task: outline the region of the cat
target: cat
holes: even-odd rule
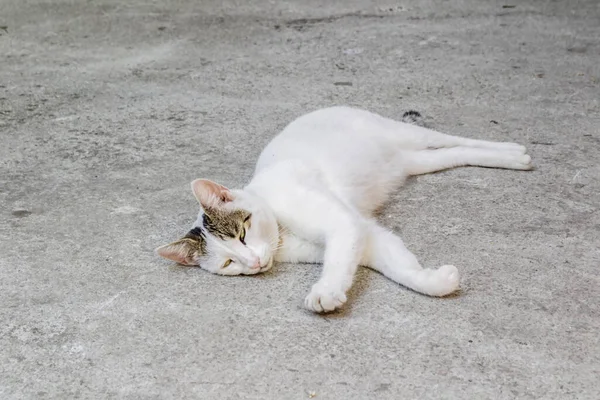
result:
[[[432,296],[446,296],[459,288],[459,272],[454,265],[444,265],[436,269],[424,269],[398,236],[378,224],[372,215],[408,177],[461,166],[476,166],[523,170],[532,169],[531,160],[524,146],[514,143],[484,141],[443,134],[411,123],[400,122],[363,110],[347,107],[332,107],[311,112],[294,120],[266,146],[260,155],[251,181],[243,189],[233,190],[206,179],[196,179],[191,184],[192,192],[202,207],[192,229],[178,241],[159,247],[156,252],[161,256],[184,265],[197,265],[213,273],[224,275],[255,274],[269,270],[274,262],[309,263],[323,263],[322,275],[305,298],[304,305],[314,312],[331,312],[343,306],[358,266],[362,265],[378,271],[390,279],[417,292]],[[420,114],[408,111],[402,118],[414,123]]]

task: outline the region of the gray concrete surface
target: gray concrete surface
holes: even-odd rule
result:
[[[0,399],[307,399],[458,399],[600,399],[600,296],[598,271],[600,256],[600,10],[597,1],[517,1],[508,3],[472,0],[342,1],[131,1],[0,0]],[[405,109],[421,110],[437,130],[478,138],[516,141],[527,145],[538,169],[532,172],[465,168],[413,179],[395,197],[380,219],[398,231],[428,267],[453,262],[463,273],[461,294],[447,299],[432,299],[411,292],[370,271],[361,270],[346,310],[323,318],[303,310],[302,300],[321,270],[318,266],[280,265],[264,276],[227,278],[171,265],[153,255],[153,248],[182,234],[194,219],[198,206],[187,188],[192,178],[207,177],[235,188],[248,180],[261,147],[290,120],[306,111],[335,104],[349,104],[398,118]]]

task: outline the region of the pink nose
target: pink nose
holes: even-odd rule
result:
[[[261,267],[260,259],[257,256],[252,266],[252,269],[256,269]]]

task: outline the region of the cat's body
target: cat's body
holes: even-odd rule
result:
[[[259,157],[253,179],[243,190],[231,190],[206,180],[193,181],[192,188],[203,209],[194,225],[198,232],[196,244],[177,242],[158,249],[161,255],[185,264],[197,264],[215,273],[228,274],[246,274],[257,273],[270,268],[273,260],[288,262],[323,262],[323,274],[306,298],[305,306],[318,312],[334,310],[344,304],[357,266],[364,265],[379,271],[391,279],[419,292],[434,296],[444,296],[458,289],[458,270],[453,266],[447,265],[435,270],[422,268],[413,254],[406,249],[400,238],[377,224],[372,215],[404,181],[408,176],[427,173],[458,166],[471,165],[525,170],[531,169],[530,158],[522,145],[482,141],[446,135],[424,128],[388,119],[366,111],[345,107],[334,107],[313,112],[296,119],[268,144]],[[226,237],[211,234],[215,220],[231,223],[233,218],[241,229]],[[194,235],[189,235],[182,240],[194,240]],[[240,209],[252,216],[240,215]]]

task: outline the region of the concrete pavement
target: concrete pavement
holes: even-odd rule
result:
[[[131,1],[0,0],[0,399],[10,399],[328,399],[597,399],[600,392],[600,295],[598,269],[600,262],[600,9],[597,1],[548,2],[531,0],[508,3],[472,0],[346,1]],[[169,264],[155,256],[152,249],[183,234],[196,217],[197,205],[187,186],[195,178],[206,177],[235,188],[248,181],[261,148],[288,122],[307,111],[336,104],[354,105],[398,119],[407,108],[420,111],[433,129],[476,138],[514,141],[527,145],[537,170],[529,172],[466,168],[411,179],[380,216],[383,223],[399,232],[425,265],[457,264],[462,274],[462,293],[447,299],[432,299],[408,291],[370,270],[360,270],[345,311],[319,317],[302,309],[302,300],[320,274],[320,266],[284,264],[261,276],[228,278]]]

